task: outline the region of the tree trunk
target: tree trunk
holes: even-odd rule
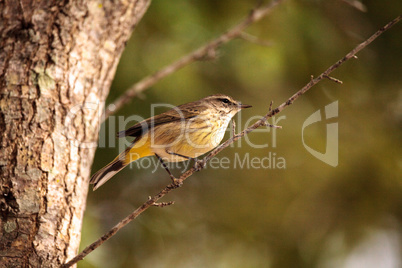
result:
[[[51,0],[0,0],[0,173],[0,259],[1,267],[58,267],[77,253],[90,171],[96,145],[100,115],[120,56],[133,28],[139,22],[151,0],[81,1]]]

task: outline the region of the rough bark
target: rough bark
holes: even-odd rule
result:
[[[76,254],[79,244],[81,226],[88,186],[88,179],[96,145],[100,113],[103,109],[103,101],[106,97],[120,56],[132,30],[147,9],[150,0],[85,1],[49,0],[0,0],[0,192],[0,259],[1,267],[57,267]]]

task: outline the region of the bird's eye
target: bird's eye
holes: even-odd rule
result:
[[[230,103],[229,99],[224,98],[219,100],[223,101],[222,102],[227,104]]]

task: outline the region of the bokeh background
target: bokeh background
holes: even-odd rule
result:
[[[402,22],[358,54],[358,60],[350,60],[331,75],[343,81],[342,85],[323,80],[277,117],[282,128],[274,132],[267,128],[249,134],[249,142],[242,140],[218,155],[217,159],[228,158],[232,166],[226,169],[209,167],[186,180],[184,186],[165,197],[162,201],[176,201],[175,205],[163,208],[151,208],[79,263],[78,267],[334,267],[402,267],[402,145]],[[93,166],[93,173],[112,160],[119,151],[114,134],[121,126],[120,122],[129,115],[151,116],[151,103],[167,103],[177,105],[217,93],[224,93],[253,106],[236,117],[238,130],[247,126],[247,121],[265,114],[272,99],[277,106],[308,82],[311,76],[319,74],[389,21],[395,18],[402,9],[401,0],[363,1],[362,11],[342,0],[285,1],[266,18],[247,29],[247,33],[267,42],[269,46],[237,39],[219,49],[217,60],[197,62],[166,78],[144,92],[102,126],[100,138],[104,142],[97,151]],[[217,36],[246,16],[256,2],[252,1],[177,0],[173,1],[155,0],[134,33],[121,59],[107,103],[111,103],[131,85]],[[90,191],[84,220],[81,248],[87,246],[170,182],[165,170],[152,166],[148,168],[127,168],[95,192]],[[326,123],[339,123],[339,166],[333,167],[312,156],[302,144],[302,125],[309,115],[338,100],[339,117],[311,125],[304,130],[305,143],[316,151],[326,152]],[[270,168],[234,167],[235,157],[262,159],[270,154],[272,163]],[[285,161],[285,169],[272,164],[273,160]],[[249,143],[269,146],[258,149]],[[228,130],[225,140],[232,134]],[[174,169],[178,175],[182,169]]]

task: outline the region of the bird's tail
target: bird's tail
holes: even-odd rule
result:
[[[111,178],[117,173],[124,168],[127,164],[125,164],[125,157],[121,158],[121,154],[117,157],[110,163],[98,171],[94,174],[92,176],[90,180],[90,184],[93,184],[93,189],[94,191],[101,186]],[[125,152],[121,153],[125,155]]]
[[[117,173],[133,161],[137,160],[140,158],[147,156],[152,155],[149,145],[149,140],[139,146],[135,145],[134,143],[123,152],[118,155],[113,161],[98,171],[94,174],[92,176],[90,180],[90,184],[93,184],[93,190],[95,190],[101,186],[111,178]]]

